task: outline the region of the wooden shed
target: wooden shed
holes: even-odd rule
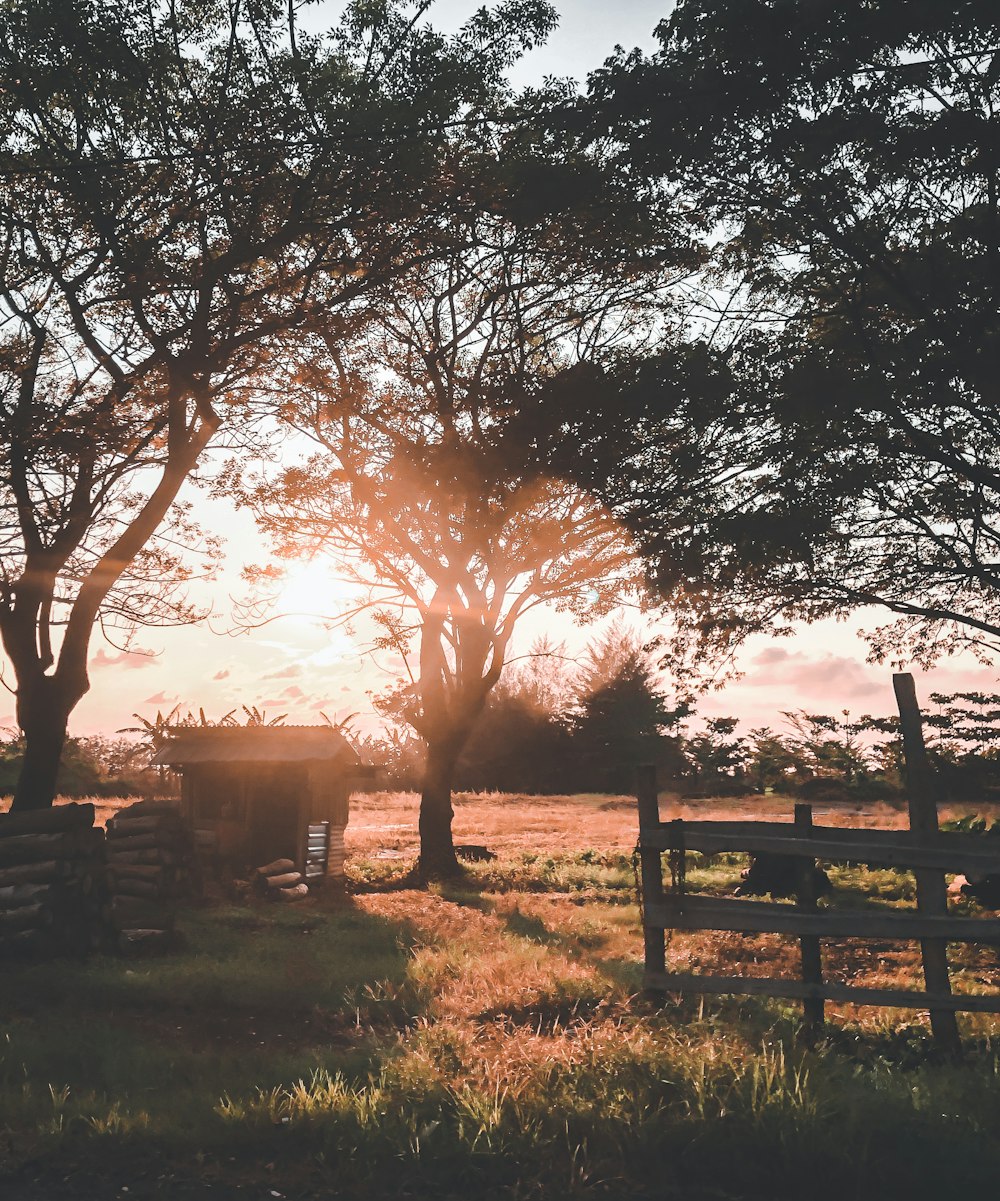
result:
[[[222,865],[235,870],[255,867],[279,858],[291,859],[308,879],[343,875],[344,831],[348,821],[350,791],[364,771],[356,751],[342,734],[332,728],[307,726],[239,727],[178,727],[152,760],[182,774],[182,814],[192,824],[198,844]]]

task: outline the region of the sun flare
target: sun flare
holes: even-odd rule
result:
[[[310,622],[329,622],[342,618],[351,607],[352,583],[338,576],[336,566],[326,560],[314,559],[290,562],[282,578],[276,583],[275,596],[276,612],[284,617]]]

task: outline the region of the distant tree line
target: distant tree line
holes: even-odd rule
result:
[[[661,690],[653,665],[656,650],[617,624],[589,645],[580,666],[565,656],[565,648],[540,640],[526,659],[511,664],[497,685],[457,767],[457,789],[550,794],[595,793],[628,794],[633,791],[636,764],[655,763],[662,783],[691,798],[772,792],[816,800],[899,801],[906,793],[898,717],[785,711],[780,728],[761,726],[742,732],[735,716],[701,718],[691,703],[671,701]],[[1000,800],[1000,695],[971,693],[932,694],[925,713],[925,735],[942,800]],[[385,786],[403,789],[418,788],[422,767],[422,742],[397,728],[363,741],[367,754],[382,766]]]
[[[544,795],[586,793],[631,794],[636,764],[656,763],[662,784],[690,798],[774,792],[812,800],[900,801],[906,793],[897,717],[813,714],[803,710],[784,712],[782,728],[754,727],[743,733],[736,717],[700,718],[691,703],[671,701],[662,690],[654,666],[656,649],[618,622],[590,643],[579,662],[567,656],[565,646],[541,638],[526,657],[512,662],[496,686],[458,764],[455,787],[467,791],[515,792]],[[112,735],[70,738],[62,760],[57,789],[64,796],[161,795],[176,791],[177,779],[152,766],[152,758],[168,731],[178,725],[279,725],[282,720],[248,708],[239,720],[230,713],[219,719],[174,711]],[[969,801],[1000,800],[1000,695],[965,692],[931,695],[925,716],[925,733],[942,800]],[[398,724],[355,739],[367,759],[381,767],[381,787],[418,791],[423,777],[424,742]],[[24,754],[24,738],[0,739],[0,796],[12,794]]]
[[[148,751],[142,744],[125,735],[72,737],[67,741],[60,763],[56,785],[59,795],[77,798],[95,796],[146,795],[155,791],[156,774],[150,769]],[[23,735],[0,740],[0,796],[11,796],[15,789],[25,755],[25,741]]]

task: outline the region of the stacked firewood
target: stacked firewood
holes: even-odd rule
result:
[[[66,804],[49,809],[0,815],[0,955],[28,951],[85,953],[101,941],[101,889],[104,831],[94,827],[95,807],[89,804]]]
[[[309,889],[302,875],[296,868],[294,862],[288,859],[279,859],[256,869],[253,875],[253,883],[255,891],[271,900],[292,901],[300,899],[308,895]]]
[[[176,807],[167,802],[142,801],[118,812],[107,824],[105,917],[113,940],[118,949],[126,953],[134,950],[167,948],[173,943],[176,902],[193,894],[197,887],[196,862],[192,838]]]

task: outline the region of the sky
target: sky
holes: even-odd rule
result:
[[[195,598],[212,607],[212,615],[199,625],[167,630],[141,630],[130,652],[110,645],[95,631],[90,662],[91,690],[73,714],[70,731],[76,734],[110,733],[135,724],[133,713],[149,718],[178,704],[217,717],[242,705],[263,707],[269,716],[288,714],[287,721],[314,725],[322,712],[337,721],[356,713],[355,727],[376,732],[380,724],[368,695],[387,686],[398,664],[368,651],[372,630],[364,617],[353,623],[353,632],[319,622],[316,613],[335,619],[349,607],[353,591],[338,580],[337,571],[317,562],[293,568],[275,612],[286,614],[253,631],[240,632],[232,604],[247,592],[239,574],[244,564],[267,561],[268,549],[249,515],[192,487],[186,493],[204,522],[226,537],[226,559],[214,584],[195,590]],[[890,667],[869,664],[857,628],[885,620],[877,614],[861,615],[842,623],[825,622],[779,640],[754,638],[736,663],[743,677],[708,695],[698,707],[702,716],[738,716],[745,729],[764,725],[781,727],[781,712],[802,708],[814,713],[888,714],[894,710]],[[511,74],[516,85],[527,85],[549,75],[583,77],[612,53],[616,44],[654,49],[653,27],[669,12],[669,0],[562,0],[560,25],[546,46],[533,51]],[[964,659],[948,661],[926,677],[916,670],[918,696],[964,688],[996,689],[996,672]],[[537,635],[547,632],[577,656],[597,629],[575,626],[560,614],[536,613],[522,627],[512,653],[524,653]],[[479,6],[466,0],[438,0],[431,19],[442,28],[455,28]],[[14,697],[0,690],[0,727],[14,727]],[[340,7],[329,2],[313,7],[308,18],[314,24]]]

